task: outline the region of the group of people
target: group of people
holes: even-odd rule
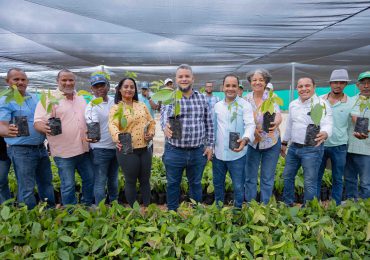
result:
[[[118,200],[118,166],[122,169],[125,179],[125,197],[131,207],[137,199],[136,185],[138,180],[144,206],[150,203],[150,177],[153,148],[152,141],[155,131],[154,110],[161,110],[160,126],[165,136],[163,160],[166,169],[167,187],[167,205],[169,210],[177,210],[179,205],[180,185],[184,169],[188,180],[190,197],[198,203],[202,200],[202,174],[207,161],[212,160],[216,203],[220,206],[224,199],[225,176],[229,171],[234,189],[234,206],[240,208],[244,201],[256,200],[258,174],[260,170],[260,201],[267,204],[272,195],[276,167],[279,155],[286,156],[286,163],[283,175],[284,181],[283,201],[289,205],[294,203],[294,180],[299,167],[303,166],[304,178],[304,201],[320,197],[321,182],[327,159],[331,158],[333,177],[332,197],[339,205],[342,201],[343,175],[345,179],[345,198],[368,198],[370,193],[370,145],[368,134],[352,132],[356,117],[370,117],[370,109],[360,110],[360,104],[355,102],[359,96],[370,99],[370,72],[360,73],[357,84],[360,92],[357,97],[350,98],[342,92],[349,81],[347,70],[334,70],[330,79],[331,93],[321,97],[315,95],[315,81],[307,76],[297,81],[298,98],[290,104],[285,136],[281,137],[279,127],[283,119],[278,104],[273,104],[274,117],[267,131],[262,127],[265,113],[261,109],[263,102],[271,98],[269,84],[272,78],[268,71],[261,69],[250,72],[247,77],[252,89],[244,99],[240,94],[242,87],[237,76],[230,73],[224,77],[222,89],[226,97],[220,100],[212,95],[213,82],[206,82],[205,95],[193,89],[194,79],[192,68],[188,65],[183,64],[177,68],[175,82],[166,78],[166,88],[173,88],[173,82],[183,94],[178,104],[161,104],[152,100],[149,90],[149,84],[141,83],[141,94],[134,78],[123,78],[117,85],[114,98],[107,95],[111,85],[103,74],[94,74],[91,78],[91,90],[95,97],[103,99],[99,105],[87,104],[82,96],[77,95],[75,88],[76,78],[74,72],[64,69],[57,74],[57,89],[53,94],[59,101],[53,104],[50,112],[36,95],[27,91],[28,79],[26,73],[20,69],[14,68],[8,71],[6,81],[10,88],[15,85],[25,99],[22,105],[2,97],[0,101],[0,134],[1,138],[0,177],[0,203],[10,198],[7,175],[12,163],[18,184],[17,200],[32,209],[36,204],[34,189],[37,184],[39,199],[48,203],[52,207],[55,203],[50,160],[44,142],[46,138],[61,181],[60,191],[63,205],[77,203],[75,188],[75,170],[82,178],[82,192],[81,203],[88,205],[97,204],[106,198],[110,201]],[[313,123],[310,113],[316,104],[323,105],[319,131],[314,137],[315,145],[305,143],[306,128]],[[19,129],[13,121],[14,116],[27,116],[29,136],[19,136]],[[173,127],[169,120],[178,108],[182,131],[180,138],[173,136]],[[100,139],[88,139],[86,124],[98,122],[100,129]],[[59,118],[62,126],[61,134],[54,135],[48,120],[52,117]],[[122,138],[128,134],[132,149],[128,151]],[[360,181],[360,189],[358,194],[358,177]],[[236,137],[231,147],[232,136]]]

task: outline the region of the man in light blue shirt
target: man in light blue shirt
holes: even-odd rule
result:
[[[223,84],[223,90],[225,94],[225,99],[215,104],[214,109],[215,148],[213,163],[213,180],[215,191],[215,195],[216,203],[224,202],[225,177],[228,170],[232,179],[234,194],[234,206],[241,209],[244,198],[244,172],[246,157],[246,144],[254,141],[254,136],[255,126],[252,107],[248,102],[238,96],[239,81],[238,77],[232,74],[229,74],[224,77]],[[237,141],[238,147],[231,150],[229,144],[229,139],[230,132],[235,132],[239,134],[239,138]]]
[[[47,201],[50,206],[55,206],[54,189],[52,183],[52,177],[51,166],[48,154],[44,145],[45,135],[36,131],[33,125],[35,109],[38,102],[37,96],[26,91],[29,82],[25,72],[17,68],[13,68],[8,71],[6,81],[9,87],[16,86],[19,92],[25,99],[24,103],[20,106],[14,101],[6,102],[4,96],[0,100],[0,135],[4,137],[8,147],[7,151],[13,165],[17,180],[18,188],[18,202],[26,204],[29,210],[36,206],[36,199],[34,194],[34,190],[36,183],[38,188],[38,194],[41,201]],[[10,121],[16,116],[27,116],[27,121],[29,132],[29,136],[19,136],[19,130],[17,126]]]
[[[92,162],[94,166],[95,175],[94,176],[94,189],[95,203],[96,205],[101,201],[106,198],[106,185],[107,187],[107,192],[110,203],[111,202],[118,199],[118,162],[116,156],[116,147],[113,141],[108,128],[108,121],[110,108],[114,105],[114,98],[107,96],[110,86],[109,82],[104,75],[97,74],[90,77],[91,89],[96,99],[102,97],[103,101],[97,106],[91,106],[91,102],[86,106],[85,115],[86,123],[99,122],[101,138],[98,142],[91,141],[90,146],[91,150]]]
[[[370,139],[368,134],[370,131],[369,124],[368,127],[368,133],[362,133],[354,132],[354,125],[358,117],[366,118],[370,121],[370,111],[369,107],[370,103],[370,71],[367,71],[360,74],[358,78],[357,86],[360,90],[360,94],[356,96],[354,100],[358,100],[360,96],[363,100],[363,104],[367,104],[368,107],[361,109],[358,102],[351,110],[352,122],[349,132],[347,159],[344,175],[345,199],[355,199],[359,198],[366,199],[370,198]]]
[[[348,136],[348,127],[350,114],[353,104],[350,98],[343,91],[350,80],[349,79],[347,70],[343,69],[333,70],[330,79],[331,92],[325,95],[321,96],[323,99],[328,101],[332,109],[333,117],[333,127],[332,136],[325,141],[324,146],[324,153],[318,176],[317,198],[320,198],[321,186],[322,180],[328,158],[331,160],[332,172],[332,189],[331,198],[336,201],[336,205],[340,205],[342,199],[343,181],[343,177],[346,160]]]
[[[138,95],[139,101],[143,102],[147,107],[152,117],[154,118],[155,115],[154,112],[159,109],[159,105],[157,104],[152,100],[151,100],[149,88],[149,83],[145,81],[141,83],[141,89],[142,93]]]

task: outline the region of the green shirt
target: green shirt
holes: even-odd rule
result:
[[[331,137],[325,141],[324,146],[329,147],[343,145],[348,143],[348,131],[350,114],[354,103],[353,99],[345,95],[342,100],[333,105],[332,106],[328,100],[328,102],[331,106],[333,115],[333,129]],[[328,94],[321,96],[322,98],[327,100]]]
[[[349,129],[349,131],[348,152],[351,153],[366,155],[370,155],[370,137],[366,139],[361,140],[353,136],[354,126],[353,122]],[[351,115],[365,117],[370,119],[370,112],[368,109],[360,113],[359,106],[360,105],[356,105],[351,111]],[[354,97],[353,98],[354,103],[357,99],[358,95]]]

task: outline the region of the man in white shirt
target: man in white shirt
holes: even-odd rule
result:
[[[97,204],[101,201],[106,198],[106,187],[107,185],[108,197],[110,202],[118,199],[118,163],[116,157],[116,153],[115,144],[112,140],[108,127],[108,121],[110,109],[114,103],[114,99],[107,95],[110,87],[109,83],[105,76],[100,74],[91,76],[90,80],[91,84],[91,89],[95,97],[96,98],[103,97],[103,102],[96,106],[92,106],[90,101],[86,108],[85,115],[86,123],[97,122],[100,124],[100,132],[101,138],[97,143],[90,139],[90,144],[92,160],[95,175],[94,180],[94,188],[95,204]]]
[[[234,206],[241,209],[244,198],[244,172],[247,148],[245,148],[246,144],[254,141],[254,136],[255,126],[252,107],[248,102],[238,96],[239,80],[237,76],[230,74],[224,77],[223,84],[223,90],[225,94],[225,99],[215,104],[214,109],[215,146],[215,151],[213,161],[213,180],[215,191],[215,198],[217,204],[224,201],[225,177],[228,170],[232,179],[234,193]],[[231,150],[229,144],[230,132],[239,132],[238,147]]]
[[[318,172],[324,151],[323,143],[332,133],[332,128],[333,122],[332,115],[332,111],[329,104],[324,100],[318,97],[315,93],[315,83],[313,79],[308,77],[303,77],[298,80],[297,87],[299,98],[290,103],[289,110],[289,114],[286,126],[286,131],[282,142],[281,155],[287,158],[283,175],[284,183],[283,199],[286,204],[293,205],[294,199],[294,187],[295,177],[301,165],[303,169],[304,179],[304,202],[314,199],[317,195],[317,188]],[[320,123],[320,131],[316,136],[316,146],[310,146],[305,143],[305,138],[308,125],[314,123],[310,117],[311,107],[319,103],[325,107]],[[286,150],[289,141],[290,144],[287,156]]]

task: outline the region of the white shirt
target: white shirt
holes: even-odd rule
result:
[[[240,97],[236,97],[236,98],[233,102],[238,102],[238,106],[237,110],[234,105],[229,112],[228,105],[225,101],[225,99],[215,104],[214,109],[214,114],[215,144],[215,155],[217,159],[227,161],[232,161],[240,158],[246,154],[247,150],[247,143],[243,150],[239,152],[235,152],[229,149],[229,132],[239,132],[242,138],[248,138],[250,143],[254,141],[254,137],[255,125],[252,106],[246,101]],[[237,112],[237,116],[231,123],[231,118],[234,111]]]
[[[311,118],[308,114],[311,109],[311,98],[303,102],[298,98],[290,103],[289,108],[289,113],[287,121],[285,134],[283,140],[284,141],[290,141],[295,143],[304,144],[307,127],[310,124],[314,124]],[[320,98],[315,94],[312,96],[313,100],[313,106],[319,102],[321,104],[325,103],[326,109],[326,113],[324,109],[322,118],[320,124],[320,132],[323,131],[327,133],[329,138],[332,134],[333,121],[332,110],[329,103],[325,99]]]
[[[113,141],[109,131],[108,126],[109,113],[110,109],[114,104],[114,99],[108,96],[108,102],[103,102],[96,106],[92,107],[90,102],[87,106],[85,110],[85,117],[86,123],[96,122],[100,122],[100,128],[101,138],[99,142],[95,143],[90,143],[90,147],[93,149],[98,148],[111,149],[115,149],[115,144]]]

